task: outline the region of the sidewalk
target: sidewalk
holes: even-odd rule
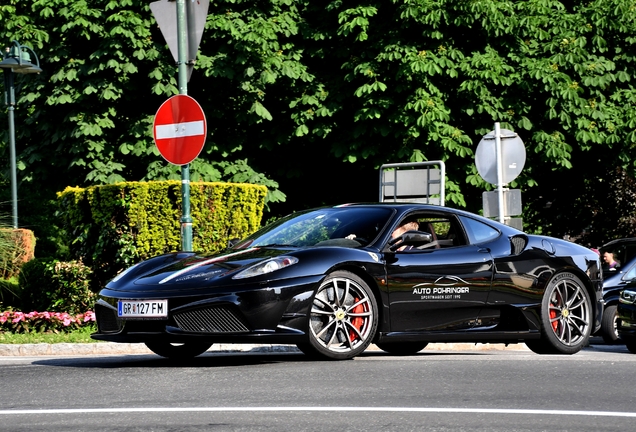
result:
[[[139,354],[154,354],[143,344],[99,342],[93,343],[74,344],[70,343],[48,344],[44,343],[38,344],[0,344],[0,356],[23,356],[27,357],[40,356],[67,356],[90,355],[116,355]],[[454,343],[450,344],[440,343],[431,343],[423,351],[486,351],[497,350],[520,351],[530,351],[524,344],[511,344],[506,347],[504,344],[488,344]],[[209,352],[300,352],[294,345],[276,345],[216,344],[210,348]],[[374,344],[367,349],[373,351],[380,351]]]

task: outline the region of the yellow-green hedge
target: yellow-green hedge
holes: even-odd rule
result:
[[[84,188],[69,187],[58,194],[59,214],[65,231],[69,248],[74,259],[80,259],[93,269],[96,283],[102,284],[123,269],[137,262],[163,253],[181,250],[181,222],[182,210],[181,181],[174,181],[128,182]],[[190,201],[193,224],[193,236],[192,243],[194,251],[217,252],[226,248],[229,239],[246,237],[260,227],[267,188],[261,185],[206,182],[192,182],[190,186]]]

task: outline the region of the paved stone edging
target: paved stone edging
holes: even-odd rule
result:
[[[130,343],[116,343],[104,342],[102,343],[69,343],[49,344],[45,343],[35,344],[0,344],[0,356],[64,356],[87,355],[111,355],[134,354],[153,354],[144,344]],[[430,351],[490,351],[497,350],[520,351],[529,351],[525,344],[511,344],[506,347],[504,344],[483,344],[461,343],[450,344],[440,343],[431,343],[424,349]],[[294,345],[256,345],[234,344],[214,344],[209,351],[216,352],[299,352]],[[376,351],[380,350],[375,345],[371,345],[368,350]]]

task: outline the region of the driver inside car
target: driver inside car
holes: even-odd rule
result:
[[[419,230],[419,223],[414,220],[405,220],[395,229],[391,236],[392,239],[396,239],[405,233],[409,231],[415,231]],[[398,248],[397,251],[403,251],[413,249],[413,246],[407,245],[403,245]]]

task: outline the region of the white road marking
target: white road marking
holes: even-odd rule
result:
[[[137,408],[102,408],[70,409],[0,410],[0,415],[30,415],[53,414],[79,414],[102,413],[143,413],[166,412],[393,412],[434,413],[463,413],[496,414],[545,415],[617,417],[625,417],[636,418],[636,412],[589,411],[567,410],[515,409],[460,408],[429,408],[407,407],[183,407],[179,408],[171,407],[139,407]]]

